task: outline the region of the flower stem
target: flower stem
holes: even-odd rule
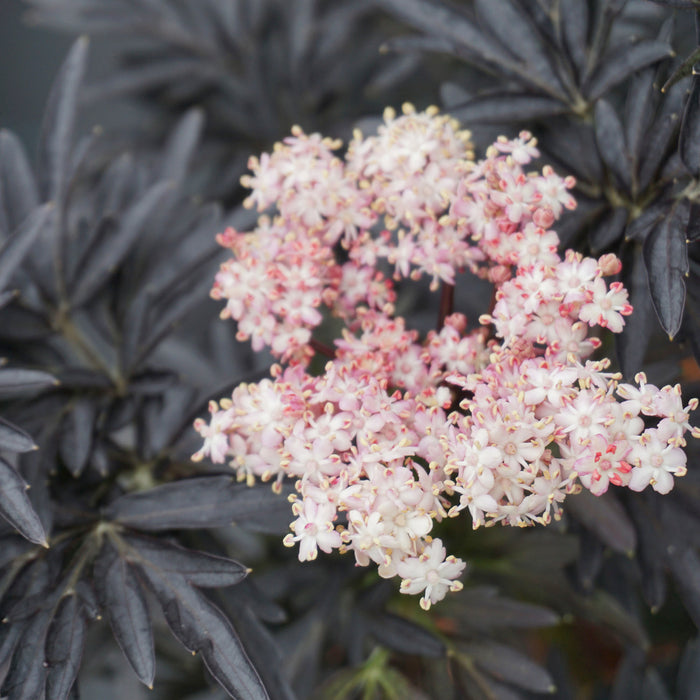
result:
[[[441,291],[441,295],[437,328],[438,331],[442,329],[444,325],[446,317],[452,313],[454,309],[454,285],[451,284],[443,283]]]
[[[332,347],[313,338],[309,342],[310,346],[317,352],[328,357],[328,358],[333,359],[335,358],[335,349]]]

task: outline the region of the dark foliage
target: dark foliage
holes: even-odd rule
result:
[[[467,587],[427,613],[342,557],[301,565],[276,544],[289,525],[288,502],[265,487],[249,489],[225,472],[189,461],[197,445],[191,421],[204,412],[208,398],[225,394],[221,376],[253,381],[266,374],[265,360],[242,348],[206,298],[220,254],[212,236],[232,220],[244,226],[246,213],[235,207],[238,178],[249,155],[270,147],[293,123],[335,134],[345,134],[356,120],[406,98],[422,106],[435,100],[425,51],[445,56],[441,74],[447,106],[466,124],[497,124],[499,130],[536,129],[546,156],[562,172],[577,175],[580,206],[561,236],[584,252],[617,252],[624,261],[623,279],[636,309],[617,347],[621,366],[627,376],[644,367],[654,381],[674,380],[681,349],[655,340],[658,326],[700,354],[699,151],[700,89],[692,69],[699,56],[682,22],[663,21],[676,8],[694,16],[695,0],[628,0],[473,0],[380,0],[357,2],[250,0],[30,0],[32,20],[72,30],[120,37],[118,70],[84,89],[89,41],[79,38],[62,67],[48,101],[35,168],[15,135],[0,132],[0,347],[9,364],[0,370],[0,541],[0,695],[11,698],[78,698],[78,685],[104,677],[109,650],[119,647],[136,677],[158,698],[432,697],[521,698],[578,696],[582,688],[608,698],[693,698],[700,681],[700,558],[700,498],[696,453],[672,495],[636,494],[571,497],[565,521],[544,531],[489,530],[472,533],[446,522],[444,536],[470,565]],[[75,134],[79,100],[138,96],[149,108],[149,133]],[[182,646],[203,660],[191,665]]]
[[[402,99],[395,86],[402,80],[422,78],[415,70],[420,61],[414,56],[396,56],[377,62],[378,50],[392,26],[388,18],[382,18],[366,0],[346,0],[331,3],[320,0],[235,2],[217,0],[153,2],[146,0],[47,1],[31,2],[30,21],[69,30],[120,37],[117,72],[87,87],[86,99],[93,101],[125,96],[138,97],[154,119],[151,136],[192,106],[202,109],[206,117],[206,132],[200,155],[208,190],[218,197],[230,198],[251,154],[267,148],[296,123],[307,129],[347,135],[358,118],[379,114],[387,103]]]

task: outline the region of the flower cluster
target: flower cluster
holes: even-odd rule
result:
[[[553,223],[576,204],[568,191],[574,183],[546,167],[539,173],[523,169],[538,155],[534,139],[525,131],[514,139],[499,138],[481,161],[474,161],[468,132],[433,109],[418,114],[408,105],[400,117],[388,109],[376,136],[354,135],[343,160],[335,154],[341,144],[294,129],[290,138],[250,164],[253,174],[243,179],[252,192],[246,203],[262,212],[256,230],[246,234],[229,229],[218,240],[234,254],[218,273],[211,296],[227,301],[223,316],[236,319],[240,339],[251,339],[255,349],[266,347],[286,366],[274,365],[271,379],[236,387],[231,397],[210,405],[211,419],[195,423],[205,443],[195,457],[230,463],[242,479],[271,481],[276,488],[286,476],[294,479],[293,520],[285,544],[298,544],[300,560],[312,560],[321,551],[351,551],[360,567],[375,563],[381,576],[402,578],[401,592],[421,595],[424,609],[458,588],[465,563],[447,554],[442,542],[430,535],[435,522],[468,509],[474,526],[498,523],[525,526],[558,518],[564,497],[584,487],[600,495],[611,485],[668,492],[685,471],[684,434],[700,435],[688,422],[697,399],[684,406],[678,386],[657,388],[639,374],[634,385],[621,383],[606,359],[589,359],[602,342],[590,329],[620,331],[632,309],[622,284],[605,280],[621,271],[614,254],[595,260],[570,251],[561,259]],[[449,290],[464,269],[489,280],[496,286],[492,307],[471,331],[463,314],[444,312],[437,329],[423,338],[394,313],[394,280],[430,277],[432,289]],[[313,338],[313,330],[334,315],[345,327],[330,349]],[[308,372],[310,359],[322,351],[330,358],[321,374]]]

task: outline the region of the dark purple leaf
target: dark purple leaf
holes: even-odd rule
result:
[[[7,213],[8,231],[16,230],[39,204],[39,197],[35,180],[23,147],[18,138],[11,132],[4,130],[0,130],[0,202],[4,203],[4,208]]]
[[[99,288],[105,284],[111,275],[119,266],[133,245],[143,233],[150,217],[155,214],[174,190],[174,185],[168,181],[154,184],[129,208],[121,219],[117,230],[111,236],[101,239],[101,243],[95,247],[87,257],[83,265],[83,274],[78,279],[73,292],[73,302],[79,305],[89,300]]]
[[[687,57],[679,67],[675,69],[671,76],[667,79],[661,89],[664,92],[683,79],[692,75],[695,64],[700,60],[700,47],[698,47]],[[698,4],[698,8],[700,9],[700,4]]]
[[[216,588],[235,585],[244,579],[248,573],[248,569],[240,563],[230,559],[184,548],[153,539],[142,537],[126,536],[126,541],[139,553],[140,559],[146,560],[164,572],[171,572],[182,576],[192,585],[200,587],[212,587]]]
[[[696,627],[700,627],[700,559],[694,549],[687,547],[679,547],[672,545],[668,547],[667,560],[678,592],[686,610]]]
[[[625,207],[616,207],[611,210],[608,210],[602,218],[596,222],[589,234],[589,241],[591,250],[594,254],[598,254],[618,243],[622,236],[628,216],[628,209]]]
[[[54,215],[55,207],[52,202],[35,209],[22,223],[3,244],[0,250],[0,290],[4,289],[7,285],[23,259],[31,249],[40,234],[48,224],[49,219]]]
[[[700,8],[700,0],[651,0],[651,2],[668,7],[679,9],[696,9]]]
[[[686,294],[685,279],[688,269],[687,245],[685,235],[690,209],[688,200],[680,200],[674,204],[668,217],[657,223],[645,240],[643,251],[653,305],[662,326],[671,339],[676,335],[681,325]]]
[[[489,93],[472,98],[465,104],[451,107],[451,114],[464,123],[479,122],[495,123],[501,122],[524,121],[563,113],[569,110],[565,103],[548,97],[508,92]]]
[[[595,106],[595,129],[597,145],[602,159],[615,178],[619,186],[623,186],[627,191],[631,191],[630,159],[625,147],[625,139],[622,125],[616,112],[607,101],[600,99]]]
[[[53,388],[58,385],[57,380],[52,376],[42,371],[4,368],[0,370],[0,397],[5,398],[15,398],[21,396],[33,395],[42,391],[48,388]]]
[[[640,191],[644,191],[650,184],[656,175],[663,167],[670,153],[676,150],[678,129],[680,125],[680,96],[676,86],[668,94],[652,126],[648,129],[640,160],[640,166],[638,172],[638,186]]]
[[[487,0],[475,0],[475,7],[479,21],[486,26],[501,43],[505,50],[513,56],[537,82],[547,86],[546,93],[561,95],[561,99],[565,99],[563,88],[554,68],[553,59],[546,49],[546,44],[537,27],[528,14],[514,0],[501,0],[497,3]],[[526,80],[528,76],[522,76]]]
[[[642,255],[642,247],[640,243],[629,244],[622,257],[623,266],[621,280],[629,292],[629,301],[635,311],[625,318],[625,325],[621,334],[616,336],[616,343],[617,355],[624,378],[630,379],[643,368],[645,355],[656,324],[655,315],[650,296],[646,269]]]
[[[700,688],[700,641],[697,637],[687,643],[683,652],[678,673],[677,688],[677,700],[694,700],[698,688]]]
[[[167,370],[145,370],[131,377],[129,384],[129,389],[133,394],[149,396],[159,396],[166,390],[177,384],[178,377],[174,372]]]
[[[284,671],[284,666],[282,656],[275,640],[268,629],[260,622],[257,616],[257,609],[253,609],[245,603],[241,604],[240,599],[241,586],[236,589],[235,600],[227,599],[228,604],[226,610],[245,648],[247,654],[260,676],[271,697],[277,700],[295,700],[297,696],[292,689]],[[276,624],[284,620],[277,618]]]
[[[0,458],[0,515],[3,517],[25,537],[32,542],[47,546],[44,528],[27,495],[27,485],[15,470],[4,460]]]
[[[64,195],[67,175],[70,167],[70,155],[73,143],[73,133],[76,117],[78,96],[86,66],[89,41],[84,35],[74,43],[55,80],[49,96],[41,131],[37,171],[40,177],[41,190],[45,199],[60,201]]]
[[[22,342],[44,340],[52,331],[45,317],[41,314],[14,304],[7,306],[18,294],[14,291],[0,293],[0,308],[2,308],[2,327],[0,327],[0,336],[14,342]]]
[[[439,0],[377,0],[377,4],[420,31],[437,37],[441,40],[453,42],[457,46],[466,47],[478,61],[499,65],[508,62],[499,44],[494,44],[455,6]]]
[[[183,179],[188,169],[204,125],[204,116],[202,110],[194,108],[188,111],[180,120],[170,136],[165,148],[160,166],[159,175],[160,179],[167,179],[178,181]]]
[[[575,564],[575,572],[579,587],[585,591],[589,591],[593,590],[596,579],[602,567],[605,549],[605,545],[596,536],[586,529],[583,529],[579,534],[579,555]]]
[[[49,624],[51,619],[51,610],[41,610],[27,624],[17,645],[3,689],[3,694],[14,700],[36,700],[44,697],[44,689],[48,670],[45,664],[44,647]]]
[[[690,209],[688,224],[686,231],[686,238],[689,243],[692,243],[700,240],[700,204],[696,203],[692,203]]]
[[[86,622],[77,596],[71,595],[62,600],[59,606],[49,629],[46,641],[46,661],[49,669],[46,681],[46,700],[64,700],[68,697],[76,679],[82,657],[85,640]]]
[[[186,81],[191,85],[194,77],[208,77],[216,79],[217,75],[214,67],[206,65],[198,58],[172,58],[166,61],[140,65],[138,69],[124,70],[113,77],[109,77],[97,83],[86,86],[84,93],[85,102],[93,102],[111,100],[122,96],[145,92]],[[114,27],[110,27],[110,31],[114,31]]]
[[[94,424],[98,409],[96,402],[90,398],[78,398],[73,402],[69,412],[64,421],[63,428],[60,433],[59,451],[62,459],[73,476],[77,477],[81,474],[88,462],[90,455],[93,439]]]
[[[641,696],[641,700],[672,700],[664,684],[658,671],[653,668],[648,668],[645,673]]]
[[[467,629],[471,629],[483,632],[504,627],[516,629],[526,628],[549,627],[559,623],[559,616],[547,608],[537,605],[517,601],[507,598],[499,597],[497,589],[486,587],[476,587],[467,589],[454,597],[455,602],[453,614],[459,618]]]
[[[567,500],[567,512],[572,515],[613,550],[625,554],[630,554],[636,549],[636,536],[634,527],[623,508],[611,492],[596,497],[589,491],[584,489],[581,493]]]
[[[613,687],[611,696],[611,700],[639,700],[642,696],[641,690],[643,673],[643,653],[638,649],[631,649],[624,656],[618,668]]]
[[[155,657],[153,637],[149,612],[144,594],[134,572],[127,562],[111,544],[105,543],[96,562],[94,570],[97,594],[107,613],[116,640],[141,682],[152,689],[155,674]]]
[[[577,0],[560,0],[559,6],[560,16],[560,28],[566,47],[578,70],[582,72],[586,64],[587,46],[587,39],[589,14],[588,3]]]
[[[635,43],[614,48],[607,54],[602,57],[597,69],[586,83],[584,87],[584,93],[590,101],[597,100],[618,84],[626,79],[632,74],[663,59],[673,55],[672,49],[667,42],[651,39],[643,39]]]
[[[480,668],[498,680],[511,684],[519,688],[540,693],[551,693],[555,690],[553,682],[548,672],[515,649],[505,645],[488,640],[483,640],[478,643],[472,643],[459,645],[459,652],[465,655]]]
[[[368,630],[377,641],[384,646],[400,653],[411,654],[433,658],[439,658],[445,655],[445,647],[441,640],[436,637],[425,628],[401,617],[389,613],[368,611],[365,620]]]
[[[233,476],[203,476],[161,485],[147,491],[123,496],[112,503],[105,511],[105,517],[131,527],[153,531],[184,528],[217,527],[231,524],[234,520],[245,526],[248,518],[266,519],[266,506],[273,506],[276,501],[284,501],[284,497],[277,496],[267,487],[252,489],[237,483]]]
[[[654,115],[655,101],[657,94],[657,89],[654,84],[655,69],[649,68],[635,74],[631,80],[628,90],[624,110],[625,139],[627,146],[627,150],[633,160],[635,169],[641,158],[642,153],[646,146],[646,137]]]
[[[200,653],[208,670],[231,697],[255,700],[268,700],[268,695],[257,673],[251,664],[238,638],[229,621],[220,610],[196,589],[191,587],[183,577],[159,569],[142,560],[140,569],[161,606],[166,620],[172,632],[188,650]]]
[[[629,240],[643,240],[651,229],[663,218],[669,215],[674,200],[662,199],[654,202],[643,209],[640,214],[627,225],[625,232],[625,238]]]
[[[700,173],[700,79],[694,75],[690,91],[684,109],[680,128],[679,141],[679,152],[683,163],[691,174],[696,178]]]
[[[0,449],[20,453],[32,451],[38,448],[31,437],[24,431],[1,418],[0,419]]]

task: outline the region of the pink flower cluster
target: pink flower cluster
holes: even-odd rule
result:
[[[210,405],[211,418],[195,424],[205,443],[195,457],[230,463],[241,479],[271,481],[276,489],[287,476],[296,481],[288,546],[298,544],[300,561],[314,559],[319,551],[352,551],[359,566],[375,564],[381,577],[401,577],[401,592],[420,595],[425,609],[459,587],[465,562],[448,555],[442,541],[431,536],[434,523],[468,509],[474,526],[497,523],[524,526],[559,518],[564,497],[584,487],[600,495],[611,485],[668,492],[685,472],[684,434],[700,435],[688,422],[697,399],[684,406],[679,386],[656,388],[638,374],[635,385],[622,384],[605,359],[589,360],[601,342],[590,328],[620,332],[631,309],[624,286],[604,279],[620,272],[621,262],[612,254],[595,261],[569,250],[562,260],[553,223],[576,204],[568,191],[574,183],[545,167],[540,174],[523,169],[539,152],[527,131],[512,140],[500,138],[481,161],[474,161],[469,136],[451,119],[432,109],[420,114],[407,105],[400,117],[388,109],[376,136],[354,135],[343,160],[335,154],[341,144],[293,129],[293,136],[250,164],[248,204],[264,212],[253,232],[226,231],[217,239],[234,254],[217,275],[211,296],[227,301],[222,316],[237,320],[239,339],[251,339],[254,349],[266,347],[287,366],[274,365],[271,379],[237,386],[231,397]],[[394,310],[393,279],[431,278],[431,289],[449,290],[464,269],[488,279],[496,286],[492,308],[471,332],[462,313],[443,314],[437,329],[421,339]],[[311,335],[323,323],[330,329],[333,316],[343,321],[343,332],[328,349]],[[308,371],[310,360],[321,351],[330,357],[322,373]]]

